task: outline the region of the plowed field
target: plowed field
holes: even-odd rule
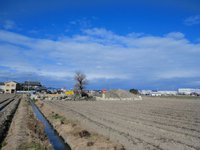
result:
[[[80,121],[82,125],[89,129],[93,130],[108,137],[112,140],[117,141],[125,146],[125,148],[130,150],[137,149],[167,149],[182,150],[180,149],[195,150],[200,149],[200,99],[166,98],[156,98],[146,97],[141,101],[48,101],[44,102],[61,111],[65,114],[66,118],[72,119]]]

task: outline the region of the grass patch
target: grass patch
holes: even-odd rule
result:
[[[65,117],[62,116],[56,113],[55,114],[53,113],[51,117],[54,119],[62,121],[60,122],[64,124],[65,120],[66,120]]]
[[[0,149],[8,144],[7,143],[5,140],[1,143],[0,148]]]
[[[34,98],[32,100],[33,103],[36,103],[38,100]]]
[[[17,149],[18,150],[44,150],[45,149],[40,143],[36,143],[32,142],[32,143],[21,144]]]

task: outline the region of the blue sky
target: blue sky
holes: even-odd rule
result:
[[[21,82],[25,80],[38,80],[47,86],[72,88],[74,83],[73,78],[74,72],[81,71],[85,73],[89,81],[88,88],[103,89],[119,88],[128,89],[132,88],[143,89],[164,89],[173,90],[182,87],[200,88],[200,0],[170,0],[166,1],[150,0],[131,0],[98,0],[94,1],[90,0],[41,0],[0,0],[0,81],[15,80]]]

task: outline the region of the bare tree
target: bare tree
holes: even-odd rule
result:
[[[84,95],[84,91],[85,87],[86,86],[88,82],[87,83],[86,75],[84,73],[80,72],[76,72],[74,78],[76,82],[75,85],[75,89],[79,91],[82,97]]]

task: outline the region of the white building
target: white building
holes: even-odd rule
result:
[[[143,95],[150,95],[152,92],[152,90],[140,90],[139,93]]]
[[[16,93],[17,89],[18,89],[19,85],[18,83],[14,81],[9,81],[11,82],[5,82],[5,88],[4,89],[5,93],[11,93],[9,94],[13,93]]]
[[[195,93],[200,94],[200,89],[186,88],[179,88],[178,90],[178,94],[190,95],[191,94]]]
[[[163,96],[172,95],[176,95],[179,93],[176,91],[158,91],[146,90],[142,90],[141,89],[140,94],[144,95],[157,96]]]
[[[153,92],[149,94],[151,95],[149,96],[162,96],[162,94],[158,92]]]
[[[165,96],[170,95],[177,95],[179,93],[176,91],[158,91],[158,93],[160,93],[162,95],[167,95]]]

